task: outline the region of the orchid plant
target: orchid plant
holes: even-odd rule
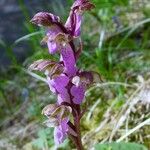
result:
[[[74,142],[78,150],[83,150],[83,146],[81,140],[80,125],[80,121],[86,109],[82,109],[81,105],[83,102],[85,96],[85,92],[88,87],[92,84],[98,81],[100,78],[98,73],[91,71],[83,71],[77,68],[76,63],[82,51],[82,42],[80,38],[81,31],[81,27],[82,15],[86,10],[91,10],[95,6],[88,0],[75,0],[73,4],[68,18],[65,24],[61,22],[59,17],[47,12],[40,12],[35,15],[31,20],[31,22],[39,26],[44,26],[46,30],[46,35],[42,41],[42,44],[47,44],[48,49],[50,54],[60,53],[60,57],[59,62],[54,61],[50,60],[38,60],[31,64],[29,68],[31,70],[36,70],[44,72],[51,92],[57,95],[57,102],[54,104],[50,104],[45,107],[42,112],[48,119],[44,123],[49,127],[54,127],[54,140],[56,145],[61,144],[68,136]],[[80,44],[78,46],[75,44],[75,40],[78,40]]]

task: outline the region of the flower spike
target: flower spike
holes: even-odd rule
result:
[[[54,127],[54,140],[56,145],[61,144],[69,135],[74,142],[78,148],[78,150],[83,150],[80,133],[80,120],[82,115],[83,117],[83,112],[82,107],[80,107],[84,100],[85,94],[86,89],[92,84],[100,81],[100,76],[96,72],[88,71],[80,71],[76,64],[79,57],[81,53],[83,48],[81,39],[79,38],[80,43],[78,49],[75,43],[76,38],[80,36],[81,32],[81,28],[82,16],[85,11],[90,10],[95,6],[88,0],[75,0],[71,8],[70,14],[65,24],[62,24],[59,17],[50,13],[46,12],[40,12],[35,15],[31,20],[31,22],[39,26],[44,26],[46,29],[46,35],[41,42],[41,44],[46,44],[48,48],[49,53],[53,55],[56,53],[59,55],[59,61],[47,60],[39,59],[29,66],[29,70],[41,71],[45,74],[50,91],[57,96],[57,100],[55,104],[49,104],[42,110],[42,114],[46,116],[47,120],[43,123],[49,127]]]

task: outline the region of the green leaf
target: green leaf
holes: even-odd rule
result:
[[[43,34],[45,32],[43,31],[36,31],[38,32],[34,32],[26,35],[18,39],[13,43],[16,44],[17,44],[23,41],[28,40],[32,37],[38,35]]]
[[[118,143],[112,142],[114,143],[99,144],[98,144],[95,146],[95,150],[148,150],[145,146],[140,144],[134,143],[128,143],[122,142]]]

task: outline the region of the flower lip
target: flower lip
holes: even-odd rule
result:
[[[84,84],[80,84],[79,86],[74,85],[72,86],[70,91],[72,96],[73,96],[73,99],[72,99],[75,104],[81,104],[84,98],[85,94],[85,85]]]
[[[70,42],[72,39],[73,38],[69,35],[64,33],[59,33],[54,37],[54,41],[56,41],[56,42],[61,44],[61,46],[66,46],[66,44]]]
[[[55,126],[54,133],[54,140],[56,145],[59,145],[60,144],[66,139],[68,130],[69,130],[69,127],[67,123],[68,123],[68,118],[66,118],[62,120],[60,125],[56,127]]]
[[[42,45],[46,44],[48,42],[53,42],[57,44],[57,47],[59,45],[64,46],[72,40],[72,39],[71,35],[60,32],[61,33],[55,34],[57,35],[51,36],[49,39],[48,35],[43,38],[41,42]]]
[[[59,17],[47,12],[40,12],[38,13],[32,18],[30,22],[32,22],[32,23],[37,25],[40,26],[50,26],[59,22],[60,22],[60,18]]]

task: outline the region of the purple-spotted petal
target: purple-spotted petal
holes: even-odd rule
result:
[[[77,86],[73,85],[71,89],[71,94],[73,97],[73,102],[76,104],[81,104],[84,98],[85,94],[85,86],[81,84],[82,85]]]

